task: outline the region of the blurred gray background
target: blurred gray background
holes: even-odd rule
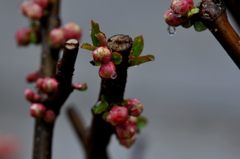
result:
[[[240,159],[240,99],[239,95],[240,85],[240,73],[238,69],[212,35],[207,31],[200,33],[195,32],[192,28],[187,30],[182,28],[177,28],[177,32],[174,36],[170,36],[167,31],[167,26],[164,22],[162,15],[169,6],[171,0],[63,0],[61,16],[64,23],[74,21],[81,25],[84,32],[82,42],[90,42],[89,33],[90,19],[95,20],[100,23],[103,31],[109,36],[119,33],[128,34],[133,37],[143,34],[145,39],[144,54],[153,53],[157,59],[153,62],[129,69],[129,75],[125,97],[137,97],[144,103],[145,107],[144,115],[148,117],[150,122],[140,135],[136,144],[129,151],[119,145],[113,135],[109,151],[113,159],[133,159],[133,153],[138,154],[138,159],[236,159]],[[11,134],[17,136],[22,145],[21,159],[31,159],[33,126],[34,120],[28,115],[29,104],[25,100],[23,94],[24,89],[34,87],[25,83],[25,76],[29,72],[36,70],[39,65],[40,47],[32,46],[25,48],[18,48],[15,43],[14,35],[17,28],[28,25],[28,20],[21,15],[18,8],[22,0],[0,0],[0,73],[0,135]],[[88,125],[91,119],[90,109],[97,99],[100,79],[97,74],[98,68],[94,67],[89,64],[91,57],[90,53],[81,49],[78,56],[74,82],[87,82],[89,86],[88,92],[74,92],[69,99],[66,104],[74,103],[82,113]],[[67,107],[63,107],[55,129],[53,153],[53,159],[83,158],[82,149],[66,117],[65,111]],[[139,146],[144,148],[139,152]]]

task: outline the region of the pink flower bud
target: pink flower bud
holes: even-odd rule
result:
[[[61,28],[58,28],[51,30],[49,37],[50,42],[52,46],[57,48],[62,46],[64,44],[65,40],[64,36],[64,32]]]
[[[34,102],[40,102],[41,98],[41,96],[40,96],[30,89],[26,89],[24,92],[25,97],[28,101],[33,103]]]
[[[56,79],[52,78],[48,78],[49,77],[45,78],[41,78],[37,80],[36,85],[38,89],[45,93],[53,93],[57,91],[58,87],[58,81],[57,83]]]
[[[100,67],[99,71],[99,75],[100,77],[105,79],[109,79],[112,78],[110,79],[115,79],[117,75],[116,72],[116,68],[113,62],[109,62],[106,64],[102,64]]]
[[[127,121],[128,117],[128,112],[127,108],[119,106],[113,106],[109,112],[106,118],[107,121],[113,125],[113,126],[122,124]]]
[[[46,8],[48,6],[49,2],[49,0],[33,0],[33,1],[43,8]]]
[[[103,46],[96,48],[93,52],[93,58],[95,62],[99,63],[103,63],[105,64],[111,61],[112,56],[112,52],[106,47],[101,47]]]
[[[73,88],[80,91],[83,91],[87,90],[87,84],[85,83],[76,83],[72,85]]]
[[[32,1],[24,1],[21,6],[20,8],[23,15],[24,15],[32,20],[40,20],[38,19],[42,18],[43,14],[43,10],[41,6],[36,3],[35,3]]]
[[[194,4],[193,0],[172,0],[171,5],[171,9],[177,14],[181,14],[179,15],[185,16],[189,10],[190,11],[194,6]]]
[[[125,106],[129,111],[129,114],[133,116],[137,116],[136,117],[138,116],[142,113],[144,106],[139,100],[135,98],[130,98],[132,99],[127,99],[126,102],[127,102]]]
[[[43,105],[39,103],[33,103],[30,108],[30,112],[32,117],[36,118],[40,118],[44,115],[46,111],[46,107]]]
[[[65,40],[74,39],[80,40],[78,39],[80,39],[82,34],[82,30],[81,30],[80,26],[73,22],[72,22],[65,24],[63,27],[63,28]]]
[[[116,133],[118,138],[121,139],[128,139],[135,135],[137,131],[137,127],[136,123],[131,121],[132,120],[127,120],[125,123],[120,125],[116,126]]]
[[[39,71],[35,71],[35,72],[30,73],[26,76],[26,80],[29,84],[30,83],[34,82],[38,80],[39,77],[40,79],[40,75]]]
[[[17,31],[15,35],[15,37],[16,41],[19,46],[25,46],[29,44],[31,39],[31,29],[27,27],[23,27],[25,28],[21,28],[18,30]]]
[[[130,138],[123,139],[119,139],[119,143],[127,148],[130,148],[134,143],[136,139],[136,135],[135,135]]]
[[[183,19],[182,21],[181,15],[179,15],[175,13],[174,12],[172,9],[168,9],[164,14],[164,18],[166,23],[171,26],[178,26],[182,24],[183,23]]]
[[[44,119],[47,123],[51,123],[54,122],[55,118],[56,120],[56,115],[54,111],[50,110],[47,110],[45,114],[44,115]]]

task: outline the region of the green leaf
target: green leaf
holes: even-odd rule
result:
[[[112,61],[115,62],[113,63],[117,65],[121,63],[122,61],[122,55],[121,54],[117,52],[113,52],[112,55]]]
[[[88,43],[83,43],[81,46],[81,48],[91,51],[93,51],[97,48],[96,47]]]
[[[155,59],[154,55],[147,55],[143,56],[135,57],[131,57],[130,56],[129,61],[130,66],[134,66],[142,64],[148,62],[153,61]]]
[[[133,42],[132,49],[130,55],[136,57],[138,57],[142,52],[144,45],[144,40],[142,35],[135,37]]]
[[[36,44],[38,39],[37,40],[37,36],[35,32],[33,30],[30,35],[30,41],[32,44]]]
[[[195,31],[200,32],[206,30],[207,28],[202,21],[195,21],[194,23],[194,27]]]
[[[97,34],[101,32],[100,29],[99,24],[96,22],[92,20],[91,23],[91,37],[93,45],[97,47],[101,44],[100,43],[97,37],[96,36]]]
[[[90,60],[90,64],[92,64],[94,66],[100,66],[101,64],[102,63],[98,63],[92,60],[91,62]]]
[[[98,103],[92,108],[94,109],[92,109],[94,114],[100,114],[104,112],[108,109],[109,105],[105,100],[103,101],[96,102]]]
[[[200,9],[196,7],[192,8],[189,12],[188,10],[187,16],[190,17],[194,15],[199,13],[200,11]]]
[[[146,120],[148,119],[142,116],[139,116],[137,119],[137,128],[140,129],[144,128],[147,124],[148,121]]]

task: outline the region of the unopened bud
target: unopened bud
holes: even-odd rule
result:
[[[30,108],[30,112],[32,117],[36,118],[40,118],[44,115],[46,111],[46,107],[43,105],[39,103],[33,103]]]
[[[127,98],[125,107],[129,110],[129,114],[133,116],[138,116],[142,113],[144,106],[139,100],[135,98],[130,98],[132,99],[128,99]]]
[[[116,67],[113,62],[109,62],[106,64],[102,64],[100,67],[99,72],[99,76],[104,79],[115,79],[117,76],[116,71]]]
[[[136,135],[132,136],[131,138],[123,139],[118,139],[120,144],[125,147],[128,148],[130,148],[134,143],[136,139]]]
[[[43,78],[41,78],[37,80],[36,85],[38,89],[45,93],[52,93],[56,92],[58,88],[58,84],[57,80],[53,78],[48,78],[48,77],[46,78],[41,79]]]
[[[23,27],[25,28],[21,28],[18,30],[17,31],[15,35],[15,37],[16,41],[19,46],[25,46],[29,44],[31,40],[31,29],[27,27]]]
[[[28,101],[33,103],[36,102],[40,102],[41,98],[41,96],[40,96],[30,89],[26,89],[24,92],[25,97]]]
[[[135,135],[137,131],[137,127],[136,123],[131,122],[133,121],[127,120],[125,123],[120,125],[116,126],[116,133],[118,138],[121,139],[128,139]]]
[[[113,126],[122,124],[128,120],[128,112],[127,108],[119,106],[113,106],[109,112],[106,118],[107,121],[113,125]]]
[[[82,30],[81,30],[80,26],[73,22],[69,22],[71,23],[68,23],[63,26],[64,36],[66,41],[70,39],[75,39],[79,40],[80,39],[82,34]]]
[[[43,8],[39,5],[38,4],[33,2],[34,1],[24,1],[21,6],[20,8],[23,15],[24,15],[32,20],[40,20],[38,19],[42,18],[43,14]]]
[[[44,119],[47,123],[51,123],[54,122],[55,118],[56,120],[56,115],[54,111],[50,110],[47,110],[45,114],[44,115]]]
[[[35,72],[30,73],[26,76],[26,80],[29,84],[30,83],[37,81],[40,77],[40,75],[39,71],[35,71]]]
[[[164,18],[166,23],[171,26],[178,26],[182,24],[183,23],[183,19],[180,17],[182,16],[175,13],[174,12],[172,9],[168,9],[164,14]]]
[[[194,6],[194,4],[193,0],[172,0],[171,5],[171,9],[177,14],[181,14],[179,15],[185,16],[189,10],[190,11]]]
[[[53,47],[59,48],[60,47],[64,44],[65,40],[64,36],[64,32],[61,28],[58,28],[51,30],[49,37],[50,43]]]
[[[106,47],[101,47],[103,46],[96,48],[93,52],[93,58],[95,62],[100,63],[106,64],[106,63],[110,62],[112,57],[112,52]]]
[[[49,0],[34,0],[35,4],[36,3],[43,8],[46,8],[48,6],[49,2]]]

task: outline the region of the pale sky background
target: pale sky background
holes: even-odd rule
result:
[[[144,54],[154,54],[156,58],[154,62],[145,64],[135,68],[130,68],[125,97],[129,98],[134,97],[139,98],[145,105],[144,115],[149,118],[149,124],[139,136],[138,142],[129,151],[119,145],[114,136],[109,150],[113,159],[132,159],[131,155],[140,144],[144,143],[144,152],[137,152],[142,157],[137,159],[240,159],[240,153],[240,78],[240,73],[238,69],[212,35],[207,31],[200,33],[195,32],[192,28],[187,30],[182,28],[177,28],[177,33],[173,36],[169,36],[162,15],[169,5],[170,0],[63,0],[61,16],[64,23],[74,21],[84,29],[82,42],[90,42],[89,33],[89,25],[91,19],[98,21],[103,31],[109,36],[120,33],[127,34],[133,37],[143,33],[145,40]],[[33,120],[28,114],[29,104],[25,100],[23,94],[24,89],[32,86],[25,83],[25,75],[29,72],[36,70],[39,65],[40,47],[32,46],[25,48],[17,48],[14,38],[15,31],[19,28],[28,25],[26,19],[20,14],[18,7],[23,0],[0,0],[0,30],[0,70],[1,74],[0,81],[0,135],[12,134],[17,136],[22,144],[22,154],[19,159],[31,159],[33,124]],[[78,56],[74,82],[88,82],[89,90],[84,93],[74,92],[65,104],[75,103],[82,113],[87,123],[90,123],[91,116],[90,109],[97,99],[100,79],[97,74],[98,68],[92,66],[88,63],[91,59],[90,53],[81,49]],[[82,149],[65,115],[65,105],[57,122],[54,138],[53,159],[83,159]]]

